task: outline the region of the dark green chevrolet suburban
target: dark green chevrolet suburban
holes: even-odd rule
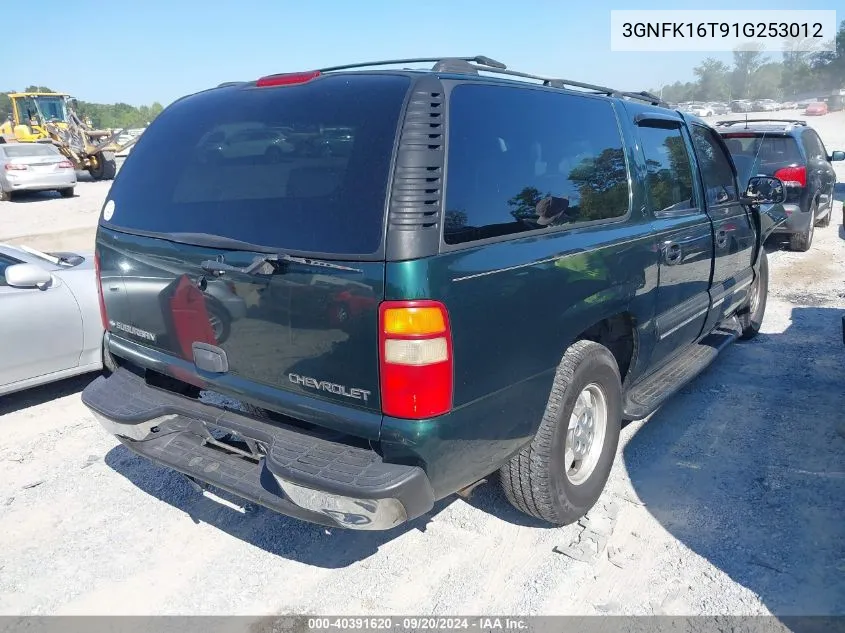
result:
[[[387,529],[428,513],[436,502],[494,475],[515,507],[552,524],[569,524],[585,514],[600,496],[612,467],[623,419],[643,419],[716,358],[726,344],[756,335],[765,311],[768,282],[764,238],[782,220],[783,183],[773,178],[753,178],[746,191],[738,186],[735,167],[718,133],[697,118],[671,110],[652,95],[515,72],[489,57],[403,60],[344,66],[225,84],[179,99],[150,125],[119,172],[103,207],[96,239],[96,260],[110,372],[85,388],[82,401],[129,450],[180,472],[202,489],[216,489],[307,521],[352,529]]]

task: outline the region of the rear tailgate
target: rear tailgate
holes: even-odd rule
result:
[[[790,173],[789,168],[801,167],[805,163],[798,144],[795,138],[787,134],[772,132],[723,132],[722,136],[725,140],[737,168],[740,185],[744,189],[750,177],[759,175],[779,177],[786,182],[786,203],[799,203],[802,193],[802,187],[792,186],[792,182],[783,176]]]
[[[195,341],[224,349],[229,369],[218,376],[197,370],[214,388],[229,395],[271,403],[277,412],[302,415],[319,424],[326,420],[320,401],[380,413],[378,361],[378,305],[384,296],[383,242],[385,201],[398,121],[409,83],[405,77],[388,75],[321,77],[305,84],[263,88],[235,87],[201,93],[172,105],[144,133],[112,186],[96,240],[110,330],[118,336],[172,358],[193,363]],[[349,131],[345,152],[314,152],[322,134],[331,135],[338,127]],[[356,430],[361,435],[377,438],[381,417],[373,414],[370,428]],[[283,130],[277,134],[242,134],[252,128]],[[302,396],[315,399],[311,407],[301,406]]]

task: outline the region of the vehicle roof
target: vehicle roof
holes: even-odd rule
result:
[[[25,97],[46,96],[55,96],[66,97],[71,95],[64,93],[40,92],[25,92],[21,93],[10,93],[7,95],[11,98],[21,98]]]
[[[316,70],[320,75],[353,74],[400,74],[411,76],[435,75],[440,79],[477,82],[504,83],[522,87],[533,85],[548,88],[599,97],[633,100],[669,109],[669,104],[658,97],[645,91],[637,92],[616,89],[563,78],[543,76],[511,69],[504,64],[485,56],[459,57],[420,58],[357,63],[331,67]],[[234,81],[220,84],[216,88],[235,88],[256,84],[251,81]],[[264,79],[300,72],[308,73],[310,71],[289,71],[266,76]],[[420,63],[433,64],[427,68],[412,68],[407,65]],[[400,68],[383,69],[387,66],[405,66]],[[487,73],[495,76],[484,75],[480,73]]]
[[[762,119],[754,120],[750,119],[747,121],[738,119],[730,122],[723,121],[716,122],[715,128],[720,134],[735,133],[757,133],[761,134],[796,135],[808,127],[805,121],[793,120]]]

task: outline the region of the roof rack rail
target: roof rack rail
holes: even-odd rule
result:
[[[727,126],[736,124],[757,123],[786,123],[796,125],[806,126],[808,123],[804,120],[789,119],[769,118],[750,118],[748,119],[736,119],[717,121],[715,125],[718,126]]]
[[[448,62],[454,63],[455,61],[466,62],[470,69],[469,62],[473,62],[498,69],[506,69],[506,65],[486,56],[479,55],[470,57],[442,57],[420,58],[411,58],[357,63],[328,67],[319,69],[320,72],[327,72],[357,68],[400,64],[421,63],[436,63],[436,64]]]
[[[653,105],[667,105],[660,98],[645,91],[637,92],[620,91],[615,89],[599,85],[560,78],[554,78],[502,68],[496,68],[478,64],[473,67],[473,70],[542,81],[545,86],[565,89],[576,88],[591,91],[597,94],[644,101]]]
[[[486,56],[479,55],[470,57],[439,57],[411,58],[365,62],[326,67],[318,70],[322,73],[366,67],[420,63],[434,63],[431,71],[440,72],[471,73],[476,75],[480,71],[533,80],[541,81],[545,86],[567,89],[574,88],[591,91],[598,94],[642,101],[654,105],[667,107],[669,105],[659,97],[645,91],[636,92],[622,91],[603,86],[560,78],[549,77],[508,69],[506,65]]]

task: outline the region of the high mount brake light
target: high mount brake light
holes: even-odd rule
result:
[[[292,85],[305,83],[320,76],[320,71],[309,71],[311,72],[290,73],[266,76],[258,79],[256,83],[257,87],[264,87]]]
[[[379,308],[379,354],[380,358],[382,411],[385,415],[408,419],[422,419],[445,414],[452,409],[453,378],[452,335],[445,305],[435,301],[419,300],[415,301],[384,301]]]

